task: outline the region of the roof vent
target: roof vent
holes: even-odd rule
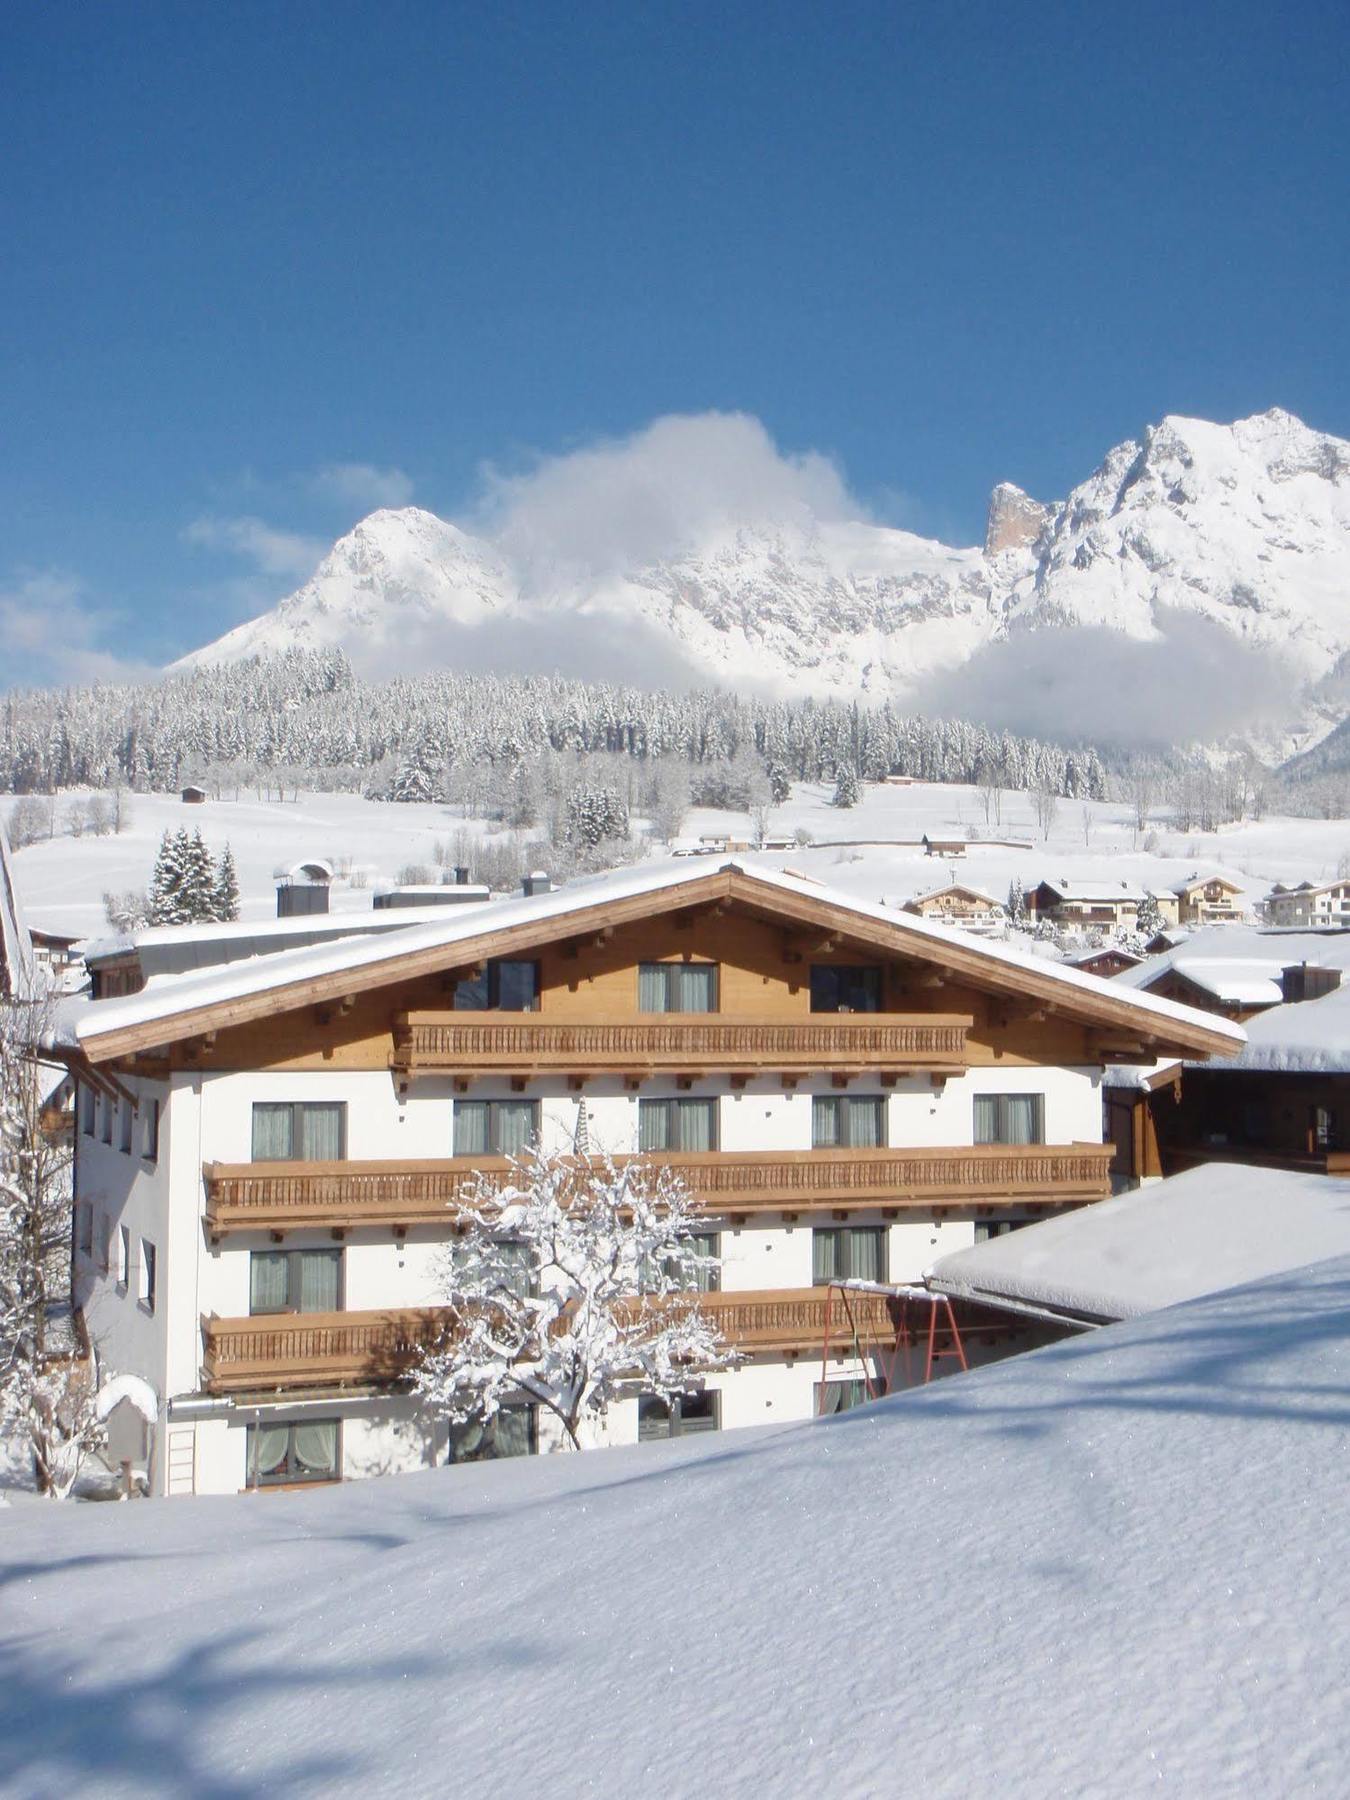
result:
[[[534,871],[524,876],[522,882],[522,893],[524,897],[529,897],[550,892],[552,885],[549,875],[543,871]]]

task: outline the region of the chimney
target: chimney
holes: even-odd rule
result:
[[[464,886],[469,884],[469,867],[462,865],[455,865],[453,872],[455,885]]]
[[[538,894],[544,894],[551,891],[551,880],[547,873],[542,871],[534,871],[524,876],[522,882],[522,893],[524,897],[531,897]]]
[[[1281,988],[1284,1003],[1291,1004],[1318,999],[1340,987],[1342,972],[1339,968],[1327,968],[1305,963],[1285,967],[1281,973]]]
[[[329,910],[329,888],[326,883],[286,881],[277,885],[277,918],[283,918],[327,914]]]

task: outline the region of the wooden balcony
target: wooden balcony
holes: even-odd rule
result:
[[[453,1315],[448,1308],[417,1311],[361,1311],[235,1318],[203,1317],[203,1388],[212,1394],[383,1386],[406,1378],[422,1347],[452,1328]],[[825,1287],[707,1293],[696,1297],[697,1305],[731,1347],[744,1355],[818,1355],[823,1351],[827,1308]],[[895,1330],[893,1304],[886,1296],[856,1293],[849,1298],[854,1322],[865,1340],[888,1341]],[[837,1296],[830,1312],[830,1355],[846,1354],[853,1348],[853,1325]],[[1007,1318],[969,1307],[962,1321],[962,1332],[1007,1333]],[[672,1296],[668,1304],[681,1306],[684,1297]]]
[[[682,1174],[711,1214],[748,1215],[819,1208],[872,1208],[926,1211],[943,1206],[1074,1205],[1106,1197],[1112,1145],[1076,1144],[1067,1146],[986,1146],[942,1148],[663,1153],[654,1158]],[[309,1227],[332,1229],[385,1225],[395,1229],[446,1222],[480,1175],[497,1184],[510,1172],[506,1158],[475,1157],[439,1161],[215,1164],[205,1166],[206,1225],[213,1238],[237,1230],[287,1231]]]
[[[964,1072],[966,1036],[973,1022],[969,1015],[809,1015],[797,1020],[724,1020],[716,1016],[665,1015],[637,1022],[606,1024],[552,1022],[530,1015],[419,1012],[404,1015],[395,1022],[392,1067],[403,1077],[440,1073],[464,1077],[495,1073],[526,1077],[559,1073],[576,1076],[735,1073],[754,1074]]]
[[[202,1317],[204,1388],[211,1393],[280,1388],[335,1387],[386,1383],[407,1375],[423,1345],[434,1340],[449,1325],[449,1311],[430,1309],[423,1311],[359,1311],[224,1318],[209,1316]]]

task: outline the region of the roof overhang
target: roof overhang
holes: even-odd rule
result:
[[[879,954],[904,958],[1011,1001],[1038,1003],[1065,1018],[1146,1047],[1146,1055],[1232,1056],[1246,1040],[1242,1029],[1195,1010],[982,942],[954,928],[860,902],[791,877],[726,863],[712,870],[662,878],[609,893],[601,886],[564,898],[558,893],[494,907],[492,919],[457,917],[444,932],[429,927],[387,937],[351,939],[340,966],[331,966],[332,949],[321,946],[280,959],[258,959],[260,968],[244,973],[241,964],[170,991],[93,1003],[76,1024],[78,1043],[89,1063],[105,1062],[308,1006],[343,1000],[391,985],[661,916],[713,907],[733,907],[785,928],[808,931]]]

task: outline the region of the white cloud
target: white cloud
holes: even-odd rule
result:
[[[318,494],[352,503],[362,508],[402,507],[410,503],[415,485],[405,472],[395,467],[383,468],[364,463],[341,463],[324,466],[310,478],[309,486]]]
[[[150,664],[121,656],[98,641],[118,626],[120,614],[91,604],[80,581],[70,573],[49,569],[25,573],[0,591],[0,684],[7,686],[143,680],[158,674]]]
[[[679,555],[729,527],[763,524],[809,526],[814,520],[863,516],[833,463],[821,454],[784,455],[758,420],[740,413],[663,416],[632,436],[541,459],[524,473],[506,474],[491,468],[483,472],[483,494],[469,527],[489,534],[527,582],[546,584],[561,573],[605,575]]]
[[[190,523],[183,532],[184,542],[205,548],[226,551],[251,561],[264,574],[304,579],[311,575],[329,547],[325,540],[271,526],[254,515],[232,517],[203,516]]]

